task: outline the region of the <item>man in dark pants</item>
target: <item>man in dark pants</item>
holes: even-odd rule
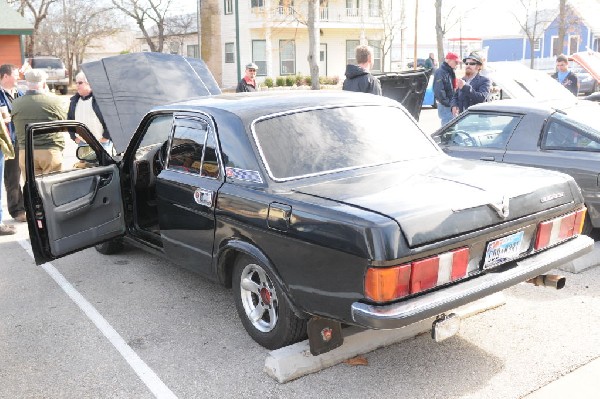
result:
[[[345,73],[346,78],[343,83],[343,90],[349,91],[369,93],[377,95],[382,95],[382,90],[379,80],[370,73],[370,71],[374,65],[373,50],[367,46],[363,45],[360,45],[355,49],[355,53],[357,65],[349,64],[347,65]]]
[[[26,222],[24,204],[22,190],[20,184],[20,178],[21,174],[19,164],[19,146],[16,137],[14,125],[11,120],[7,127],[13,144],[15,152],[15,158],[5,161],[4,170],[4,181],[7,197],[7,206],[9,213],[15,221],[22,222]],[[0,65],[0,106],[5,106],[12,112],[12,104],[13,100],[24,94],[17,89],[17,82],[19,78],[19,71],[15,65],[8,64]]]

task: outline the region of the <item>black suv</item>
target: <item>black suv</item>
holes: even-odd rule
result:
[[[56,57],[48,56],[36,56],[28,60],[32,69],[43,69],[48,75],[47,84],[52,89],[59,90],[61,94],[66,95],[67,93],[69,82],[69,75],[62,60]]]

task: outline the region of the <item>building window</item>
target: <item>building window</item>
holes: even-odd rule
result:
[[[200,58],[199,55],[199,47],[196,43],[196,45],[187,45],[187,49],[186,51],[187,57],[192,58]]]
[[[359,0],[346,0],[346,15],[349,17],[357,17],[359,16],[360,2]]]
[[[373,66],[370,70],[377,72],[382,72],[381,57],[382,51],[381,46],[381,42],[378,40],[369,40],[368,45],[372,48],[373,52]]]
[[[251,7],[254,8],[260,7],[260,8],[264,7],[264,0],[251,0]]]
[[[225,43],[225,63],[233,63],[235,62],[234,43]]]
[[[381,17],[382,15],[382,5],[381,0],[369,0],[369,16],[372,17]]]
[[[233,0],[224,0],[224,14],[226,15],[233,14]]]
[[[258,67],[257,76],[266,76],[267,72],[266,53],[266,40],[252,40],[252,60]]]
[[[280,40],[280,71],[281,75],[295,75],[295,40]]]
[[[539,52],[541,48],[541,38],[538,38],[534,40],[534,51]]]
[[[562,47],[558,41],[558,37],[556,36],[552,36],[552,55],[555,56],[556,56],[562,53],[563,50]]]
[[[352,64],[356,64],[356,55],[355,51],[356,47],[360,44],[359,40],[347,40],[346,43],[346,59],[347,59],[346,63],[347,65]]]
[[[579,43],[580,37],[578,36],[569,36],[569,45],[568,54],[572,54],[578,52],[579,50]]]

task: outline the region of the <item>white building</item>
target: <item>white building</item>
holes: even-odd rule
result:
[[[259,66],[258,79],[298,74],[310,75],[307,58],[309,50],[308,30],[305,24],[308,7],[306,0],[203,0],[201,9],[202,57],[208,65],[220,85],[224,88],[234,87],[244,72],[244,66],[251,61]],[[374,48],[375,56],[374,72],[388,71],[392,69],[392,53],[389,37],[393,30],[399,38],[400,20],[394,16],[400,14],[400,10],[393,10],[392,0],[321,0],[319,25],[320,31],[320,62],[319,67],[321,76],[337,76],[343,79],[346,64],[354,62],[354,48],[360,44],[368,44]]]

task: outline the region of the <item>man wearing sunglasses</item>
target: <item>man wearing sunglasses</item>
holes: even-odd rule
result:
[[[455,116],[462,112],[472,105],[489,101],[491,88],[491,81],[486,77],[480,74],[483,64],[481,56],[475,52],[471,52],[463,61],[465,68],[465,74],[463,78],[457,80],[457,89],[453,96],[451,103],[453,116]]]
[[[256,77],[258,66],[254,63],[250,63],[246,65],[245,71],[245,75],[240,81],[236,89],[236,92],[253,92],[257,91]]]

